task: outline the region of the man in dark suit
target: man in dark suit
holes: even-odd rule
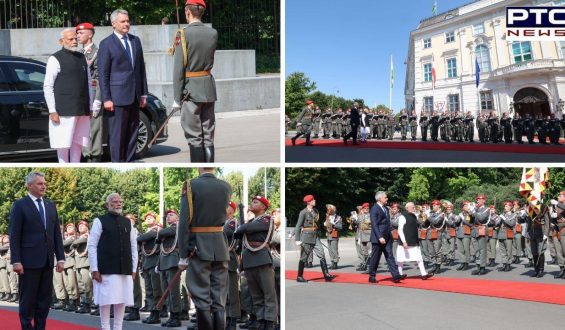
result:
[[[380,191],[376,193],[375,198],[377,202],[370,210],[371,226],[371,236],[370,240],[372,244],[372,250],[370,259],[369,274],[369,282],[373,283],[377,283],[376,277],[375,277],[381,255],[384,253],[389,270],[393,277],[393,282],[398,283],[401,279],[395,259],[392,250],[392,240],[390,228],[391,228],[389,211],[386,205],[388,198],[386,192]]]
[[[140,108],[146,107],[148,90],[143,52],[140,39],[128,33],[130,26],[128,12],[117,8],[110,17],[114,31],[111,35],[102,40],[98,52],[98,68],[99,82],[104,108],[107,112],[109,128],[109,145],[112,162],[130,162],[134,160],[137,144]]]
[[[223,231],[223,227],[226,217],[232,191],[228,183],[215,177],[213,168],[199,168],[200,176],[195,179],[185,182],[183,186],[178,229],[179,255],[179,269],[187,269],[186,278],[186,283],[196,308],[197,323],[198,329],[225,329],[225,307],[228,290],[228,263],[230,259],[229,255],[227,238]]]
[[[28,192],[27,196],[16,201],[12,207],[9,221],[11,261],[14,270],[19,276],[19,290],[20,294],[19,309],[19,315],[22,329],[45,329],[47,318],[52,297],[53,285],[53,276],[54,254],[57,259],[56,270],[61,273],[64,268],[64,252],[56,205],[52,202],[43,198],[46,188],[44,173],[32,172],[27,175],[25,180]]]
[[[351,110],[350,116],[350,120],[351,130],[348,134],[344,136],[343,140],[345,145],[347,145],[347,141],[349,138],[353,138],[353,145],[359,145],[358,141],[357,143],[358,130],[360,123],[360,116],[359,111],[358,109],[359,105],[356,101],[354,104]]]

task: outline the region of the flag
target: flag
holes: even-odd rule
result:
[[[432,59],[432,85],[433,89],[435,89],[436,79],[436,71],[433,57]]]
[[[477,57],[475,60],[475,70],[476,86],[478,89],[480,78],[480,68]]]
[[[393,58],[391,54],[390,72],[390,88],[393,89],[394,83],[394,75]]]
[[[437,13],[437,1],[435,1],[432,8],[432,14],[433,16],[437,15],[438,11]]]
[[[526,198],[528,207],[528,212],[531,217],[534,213],[539,214],[541,210],[541,204],[545,195],[546,185],[549,180],[549,173],[547,168],[543,167],[544,168],[524,168],[520,184],[519,191],[522,196]]]

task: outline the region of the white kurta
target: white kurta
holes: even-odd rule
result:
[[[419,261],[423,260],[420,248],[419,246],[409,246],[406,250],[400,242],[397,247],[396,256],[396,261],[398,262]],[[400,214],[399,219],[398,231],[400,239],[404,242],[406,241],[404,233],[404,225],[406,224],[406,220],[404,216]]]
[[[120,304],[124,303],[127,306],[133,306],[134,302],[133,291],[133,279],[131,275],[101,275],[102,279],[101,284],[93,279],[93,295],[94,303],[99,305]],[[87,244],[88,248],[89,262],[91,272],[98,271],[97,254],[97,248],[102,232],[102,226],[100,221],[97,217],[94,221],[89,235]],[[138,261],[137,248],[137,243],[135,234],[135,230],[132,225],[130,236],[132,256],[132,272],[136,272],[136,266]]]
[[[51,148],[58,149],[65,149],[70,148],[73,142],[83,146],[87,147],[89,143],[90,131],[90,116],[60,116],[60,124],[55,124],[49,119],[49,136]],[[48,60],[46,68],[46,73],[44,81],[44,95],[50,113],[56,113],[56,108],[54,90],[54,85],[60,70],[60,64],[54,56],[50,56]],[[92,104],[93,95],[89,88],[90,104]],[[88,86],[91,83],[90,72],[88,75]]]

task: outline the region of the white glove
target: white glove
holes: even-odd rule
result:
[[[557,213],[555,212],[551,212],[550,216],[553,218],[557,218]]]
[[[100,112],[101,108],[101,102],[100,100],[96,100],[93,102],[92,109],[92,114],[94,118],[97,118]]]
[[[521,210],[520,212],[520,216],[523,217],[526,215],[526,211],[525,210]]]
[[[188,266],[189,262],[189,259],[187,258],[180,258],[178,264],[180,266]]]
[[[553,205],[557,205],[558,203],[559,202],[553,199],[549,202]]]
[[[297,241],[295,242],[297,246],[301,246],[302,244],[302,242],[301,241]]]
[[[174,101],[171,108],[174,110],[175,109],[181,108],[180,107],[180,105]]]
[[[544,235],[543,238],[543,240],[547,240],[548,239],[547,235]]]
[[[299,124],[298,122],[296,126],[301,126],[303,124],[299,122]]]
[[[155,266],[154,270],[156,274],[159,274],[160,272],[158,268],[158,266]]]

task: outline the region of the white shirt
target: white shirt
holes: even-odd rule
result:
[[[406,241],[403,229],[404,229],[404,225],[406,224],[406,219],[401,213],[398,219],[398,233],[400,238],[402,242],[406,242]]]
[[[61,71],[60,64],[54,56],[50,56],[47,62],[45,78],[44,83],[44,94],[47,105],[50,113],[56,113],[56,108],[54,92],[54,84],[60,71]],[[90,104],[92,105],[94,96],[89,86],[91,86],[91,76],[88,64],[87,66],[87,77],[88,75],[87,89],[89,93]]]
[[[33,203],[38,211],[39,213],[40,211],[39,206],[37,201],[35,201],[39,198],[41,199],[41,203],[43,208],[43,215],[45,220],[47,221],[47,219],[46,214],[44,201],[42,197],[38,197],[35,196],[30,193],[28,193],[28,196],[32,199]]]
[[[95,217],[92,228],[89,234],[87,245],[88,251],[88,256],[91,273],[92,272],[98,271],[97,254],[97,249],[98,245],[102,232],[102,225],[99,219]],[[132,273],[137,271],[138,256],[137,249],[136,230],[131,223],[130,239],[132,263]]]
[[[133,50],[131,42],[130,37],[126,34],[127,41],[129,46],[131,59],[132,66],[134,66],[135,62],[134,64]],[[117,36],[121,43],[124,48],[124,52],[126,50],[126,46],[124,41],[122,38],[125,36],[121,34],[115,31],[114,30],[114,34]]]

